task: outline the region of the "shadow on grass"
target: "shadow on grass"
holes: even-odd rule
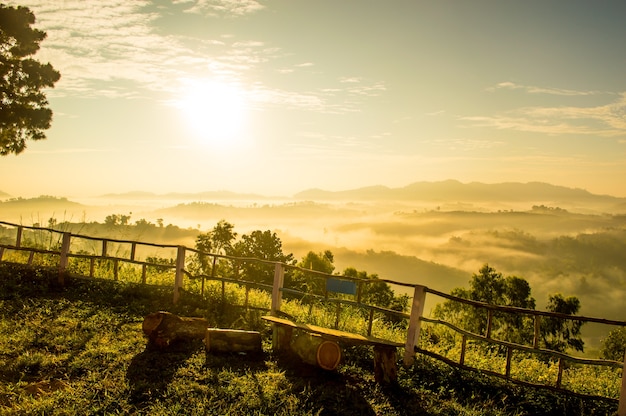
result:
[[[131,315],[141,316],[159,310],[167,310],[182,316],[190,314],[198,308],[204,307],[207,303],[200,296],[192,293],[184,293],[185,301],[173,305],[173,287],[160,285],[148,285],[137,283],[130,283],[101,278],[94,278],[72,275],[64,275],[64,286],[59,283],[59,275],[57,271],[51,268],[33,267],[17,263],[0,263],[0,300],[10,300],[24,298],[63,298],[73,301],[80,301],[89,302]]]
[[[373,409],[371,393],[368,388],[364,388],[361,377],[348,371],[328,371],[316,366],[305,363],[293,352],[283,352],[275,357],[279,368],[285,372],[285,376],[290,382],[294,393],[300,396],[303,406],[314,414],[325,415],[362,415],[366,416],[379,414]]]
[[[254,394],[260,401],[259,409],[269,410],[275,409],[276,393],[268,383],[274,383],[280,389],[285,388],[285,394],[297,398],[297,407],[303,414],[328,415],[363,415],[367,416],[379,414],[372,407],[367,398],[368,393],[358,385],[358,377],[334,371],[327,371],[315,366],[305,364],[295,354],[287,352],[276,355],[272,353],[252,354],[207,354],[206,363],[207,372],[212,375],[208,382],[218,385],[225,382],[219,378],[223,371],[233,373],[238,377],[247,377],[252,381],[249,386],[254,390]],[[280,379],[284,376],[285,384],[274,381],[268,381],[267,375],[277,372],[281,373]]]
[[[173,344],[164,351],[148,344],[145,350],[133,357],[126,372],[126,377],[129,383],[130,389],[130,396],[129,401],[135,405],[147,404],[159,397],[163,395],[178,369],[186,365],[187,360],[202,347],[202,343],[199,339],[191,342],[179,343]]]

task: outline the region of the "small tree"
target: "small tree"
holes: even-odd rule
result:
[[[328,274],[332,274],[335,270],[334,261],[334,254],[329,250],[318,253],[311,251],[308,252],[297,265],[299,268],[312,270]],[[313,275],[296,269],[286,282],[286,285],[305,292],[320,295],[324,294],[324,279],[320,277],[317,278]]]
[[[570,348],[580,351],[584,351],[584,342],[581,337],[581,328],[585,322],[574,320],[553,317],[543,318],[541,324],[541,337],[545,347],[553,350],[562,352]],[[559,293],[549,296],[549,302],[547,307],[547,311],[569,315],[574,315],[580,310],[580,302],[578,298],[572,296],[565,298],[562,294]]]
[[[207,253],[218,254],[229,254],[232,250],[237,234],[234,230],[234,225],[224,220],[220,220],[212,230],[212,231],[198,235],[196,242],[195,248],[200,251]],[[208,274],[211,272],[207,256],[198,253],[197,260],[198,266],[201,272]]]
[[[128,225],[131,217],[130,215],[118,214],[112,214],[105,217],[104,223],[105,225],[113,227],[119,225]]]
[[[38,51],[40,42],[46,37],[46,33],[30,27],[35,23],[35,16],[28,8],[20,6],[16,8],[0,4],[0,149],[0,155],[19,154],[25,149],[27,140],[41,140],[46,138],[44,131],[50,127],[53,113],[48,107],[48,102],[45,95],[41,90],[47,87],[52,87],[60,78],[60,74],[49,64],[42,64],[29,57]]]
[[[260,259],[294,265],[296,262],[292,254],[284,254],[282,248],[282,242],[276,234],[268,230],[264,231],[257,230],[247,235],[243,235],[240,240],[233,245],[232,254],[238,257],[246,257]],[[274,269],[255,261],[244,262],[242,269],[245,279],[271,284],[273,280]]]
[[[361,302],[388,308],[390,305],[394,298],[394,293],[390,286],[387,283],[380,280],[377,274],[368,275],[367,271],[359,271],[352,267],[344,269],[344,276],[369,280],[369,282],[363,284],[363,288],[361,294]]]
[[[469,289],[457,288],[450,293],[455,296],[494,305],[511,306],[531,309],[535,309],[535,300],[531,295],[531,288],[526,280],[515,276],[509,276],[505,277],[486,263],[477,274],[472,275]],[[445,319],[467,330],[478,334],[485,335],[487,331],[487,313],[485,309],[476,307],[453,301],[447,301],[435,307],[434,315],[439,318]],[[512,342],[523,343],[532,340],[533,333],[531,323],[520,315],[500,312],[495,312],[493,316],[491,334],[496,338]]]
[[[396,295],[390,285],[380,279],[377,274],[369,274],[365,271],[358,271],[354,268],[350,267],[345,269],[343,275],[349,277],[363,279],[367,280],[367,283],[362,283],[361,298],[361,302],[366,304],[373,305],[400,312],[406,312],[409,301],[409,295]],[[383,319],[387,322],[396,325],[406,326],[405,319],[394,314],[384,314]]]
[[[610,360],[623,361],[626,350],[626,327],[621,327],[611,331],[608,335],[607,338],[602,340],[602,345],[600,353],[602,358]]]
[[[530,284],[524,279],[514,276],[505,277],[486,263],[470,281],[470,289],[456,288],[450,293],[454,296],[494,305],[510,306],[528,309],[535,309],[535,300],[531,295]],[[570,348],[583,352],[584,343],[579,335],[583,322],[569,319],[548,317],[543,319],[540,329],[541,343],[543,347],[562,352]],[[447,301],[435,307],[434,316],[477,334],[486,335],[487,329],[487,314],[485,308],[473,306],[454,301]],[[494,312],[491,327],[491,336],[497,339],[522,344],[529,344],[534,337],[532,320],[517,313]],[[580,309],[580,301],[575,297],[564,298],[560,293],[549,297],[548,311],[574,316]]]

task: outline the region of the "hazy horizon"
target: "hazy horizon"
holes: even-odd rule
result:
[[[451,183],[463,186],[481,185],[488,186],[525,185],[546,185],[550,187],[559,188],[575,191],[583,191],[595,196],[606,196],[616,198],[626,198],[626,194],[622,195],[605,193],[597,193],[585,188],[565,185],[543,181],[531,181],[527,182],[519,181],[490,182],[476,181],[461,181],[457,179],[449,178],[436,181],[412,181],[396,186],[392,186],[380,183],[373,183],[351,188],[326,188],[322,186],[314,186],[307,188],[296,189],[292,192],[280,194],[267,194],[251,191],[241,191],[225,188],[204,189],[200,188],[188,191],[182,191],[174,189],[147,190],[143,189],[126,189],[104,193],[84,193],[74,194],[70,193],[60,194],[52,194],[46,191],[46,185],[42,186],[40,191],[12,194],[0,188],[0,199],[15,198],[34,198],[45,196],[83,200],[95,200],[108,198],[117,199],[133,199],[144,200],[162,197],[166,200],[180,196],[182,201],[197,196],[205,196],[209,199],[213,198],[231,202],[233,198],[254,200],[258,199],[279,200],[283,199],[287,201],[307,192],[323,192],[331,194],[337,194],[360,191],[375,188],[385,188],[391,190],[401,190],[415,185],[426,184],[436,186]],[[455,199],[453,194],[450,199]]]

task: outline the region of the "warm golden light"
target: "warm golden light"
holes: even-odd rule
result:
[[[237,87],[230,84],[208,80],[187,80],[180,99],[174,104],[181,112],[187,126],[195,138],[203,144],[213,147],[230,147],[237,144],[241,139],[241,135],[245,122],[246,107],[243,92]]]

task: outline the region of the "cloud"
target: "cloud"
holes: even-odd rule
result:
[[[37,27],[47,32],[48,36],[36,58],[43,61],[49,61],[62,75],[61,79],[49,93],[50,97],[78,96],[82,98],[124,98],[129,99],[157,95],[165,104],[183,88],[177,80],[193,78],[210,79],[239,86],[256,105],[273,105],[329,113],[356,112],[362,100],[380,95],[386,88],[381,82],[371,82],[358,77],[342,78],[339,82],[301,90],[303,85],[286,88],[265,83],[258,77],[269,68],[284,74],[315,66],[314,62],[304,59],[278,70],[271,67],[275,60],[289,55],[282,52],[280,48],[258,39],[241,39],[231,34],[217,34],[212,38],[199,38],[164,32],[158,26],[162,13],[176,13],[175,9],[198,13],[208,10],[216,10],[237,15],[258,10],[261,6],[257,1],[205,0],[178,0],[175,8],[156,7],[149,0],[111,0],[104,2],[97,0],[66,0],[62,2],[51,2],[47,0],[23,0],[20,4],[24,3],[34,12],[37,19]],[[214,17],[204,17],[208,25]],[[203,12],[203,16],[213,16]]]
[[[288,152],[290,156],[296,158],[301,157],[306,159],[315,158],[322,158],[327,161],[330,160],[353,160],[356,155],[370,155],[372,152],[378,154],[383,150],[380,144],[375,141],[367,140],[350,135],[327,134],[316,131],[300,131],[290,142],[286,144],[284,150]]]
[[[503,89],[522,90],[528,93],[535,94],[545,94],[567,96],[585,96],[594,95],[600,93],[597,91],[583,91],[563,89],[553,88],[548,88],[522,85],[511,82],[502,82],[497,84],[493,87],[490,87],[486,90],[490,91],[494,91],[498,89]]]
[[[464,138],[462,139],[458,139],[446,140],[445,142],[449,147],[450,150],[457,151],[464,151],[462,152],[480,150],[491,149],[503,146],[505,142],[491,139],[472,139]]]
[[[363,80],[361,78],[357,77],[342,77],[339,81],[342,83],[359,83]]]
[[[189,61],[200,57],[185,51],[181,44],[172,39],[155,34],[151,25],[158,15],[146,12],[145,7],[150,3],[141,0],[130,2],[122,0],[102,2],[70,0],[60,3],[38,0],[25,4],[35,13],[37,20],[36,26],[47,32],[48,36],[42,43],[42,48],[35,58],[49,62],[61,72],[62,77],[51,95],[79,94],[83,97],[96,96],[110,96],[111,91],[106,89],[100,90],[98,83],[116,80],[130,80],[151,89],[157,88],[174,68],[169,58],[180,55],[184,61]]]
[[[124,0],[111,0],[106,2],[82,0],[67,0],[61,3],[42,0],[20,1],[34,12],[37,20],[36,27],[45,31],[48,35],[35,59],[51,63],[62,75],[61,79],[49,93],[50,97],[68,96],[122,98],[131,98],[141,96],[148,92],[175,93],[178,87],[174,80],[199,74],[206,78],[210,76],[231,82],[239,81],[243,73],[251,70],[257,65],[271,59],[277,48],[268,48],[261,42],[252,40],[240,41],[226,35],[213,39],[204,39],[164,34],[155,28],[162,9],[153,7],[152,2],[145,0],[128,1]],[[260,7],[255,1],[185,1],[180,4],[201,8],[220,8],[238,14]]]
[[[374,97],[379,96],[382,92],[386,91],[386,87],[384,83],[380,82],[376,82],[369,85],[363,85],[356,87],[348,88],[348,93],[355,95],[361,95],[365,96]]]
[[[109,150],[90,148],[61,148],[63,149],[45,150],[30,150],[29,153],[36,154],[72,154],[93,153],[97,153],[106,152]]]
[[[464,127],[486,127],[556,135],[567,134],[592,135],[604,137],[613,137],[626,135],[626,93],[622,93],[618,99],[611,103],[593,107],[576,107],[572,106],[556,107],[526,107],[490,116],[470,116],[462,117],[459,119],[468,123]]]
[[[189,13],[194,13],[208,15],[214,15],[219,14],[233,16],[240,16],[257,12],[265,7],[257,1],[253,0],[174,0],[173,3],[185,6],[186,7],[185,11]]]
[[[271,89],[260,83],[257,83],[249,89],[248,94],[249,98],[253,102],[264,104],[285,106],[295,108],[303,108],[321,111],[325,108],[327,104],[320,96],[313,93],[303,93],[277,89]]]

